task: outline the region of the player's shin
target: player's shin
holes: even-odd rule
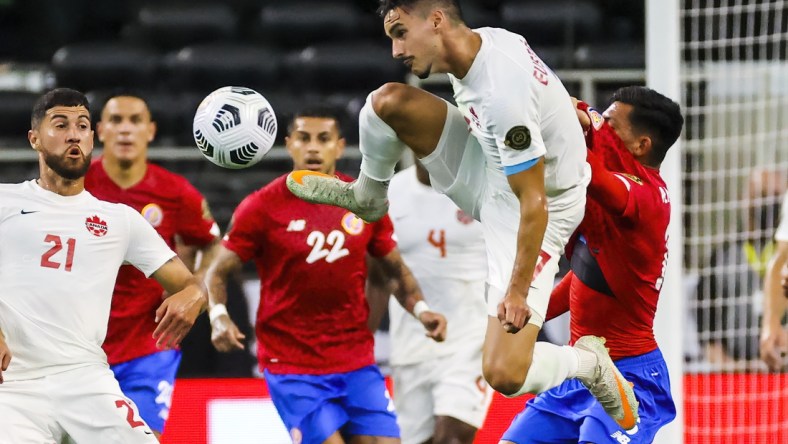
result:
[[[388,182],[394,174],[394,170],[406,147],[398,138],[396,132],[376,114],[371,103],[372,94],[370,94],[360,112],[359,121],[360,150],[362,155],[361,172],[359,179],[354,187],[356,200],[363,204],[372,199],[385,198],[387,194]]]
[[[523,385],[517,392],[504,395],[508,397],[516,397],[528,393],[539,394],[563,383],[566,379],[575,377],[580,366],[580,359],[577,353],[572,347],[555,345],[547,342],[537,342],[534,347],[533,358]]]

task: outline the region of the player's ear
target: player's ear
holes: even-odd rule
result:
[[[437,9],[432,12],[432,13],[430,17],[431,23],[433,27],[434,30],[437,30],[441,25],[446,18],[445,17],[442,10]]]
[[[346,140],[344,137],[340,137],[337,141],[336,157],[337,159],[341,158],[344,153],[346,145]]]
[[[101,120],[96,123],[95,127],[95,131],[97,138],[100,142],[104,142],[103,131],[103,123]]]
[[[636,157],[646,156],[652,149],[652,142],[651,137],[646,135],[638,137],[638,145],[636,149],[638,151],[634,153]]]
[[[40,144],[38,136],[38,131],[32,129],[28,131],[28,139],[32,149],[38,151],[40,147]]]
[[[156,135],[157,129],[157,124],[155,121],[151,121],[148,125],[149,132],[148,137],[148,141],[149,143],[153,141]]]

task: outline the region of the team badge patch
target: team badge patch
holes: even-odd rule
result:
[[[508,147],[515,150],[523,150],[529,147],[531,143],[531,137],[530,130],[525,126],[519,125],[521,126],[514,126],[506,133],[504,143]]]
[[[157,227],[161,225],[164,216],[162,208],[158,205],[154,203],[149,203],[141,210],[141,214],[153,227]]]
[[[107,234],[108,228],[107,223],[100,218],[96,215],[86,218],[85,224],[88,231],[95,236],[102,237]]]
[[[604,122],[604,118],[598,111],[593,108],[588,107],[588,112],[589,118],[590,116],[591,123],[595,130],[599,130]]]
[[[359,218],[354,214],[352,212],[348,212],[342,217],[341,222],[342,227],[348,234],[353,235],[357,235],[361,233],[364,228],[364,224],[363,220]]]

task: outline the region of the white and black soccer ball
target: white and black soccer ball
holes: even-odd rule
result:
[[[274,144],[277,131],[277,123],[274,111],[268,100],[256,91],[246,87],[228,86],[216,90],[207,96],[198,107],[193,120],[193,134],[196,145],[205,157],[213,163],[222,167],[233,169],[247,168],[257,163],[267,154]]]

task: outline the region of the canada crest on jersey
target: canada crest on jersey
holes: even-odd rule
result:
[[[108,228],[107,223],[96,215],[86,218],[85,224],[88,231],[95,236],[102,237],[107,234]]]

